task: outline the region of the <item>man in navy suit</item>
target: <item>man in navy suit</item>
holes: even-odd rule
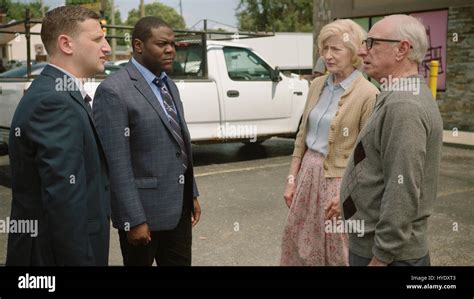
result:
[[[38,226],[37,237],[29,232],[9,233],[6,265],[18,266],[95,266],[108,264],[110,199],[107,163],[95,129],[89,97],[83,86],[83,80],[103,71],[107,53],[110,49],[100,25],[98,15],[90,10],[76,6],[63,6],[48,12],[43,20],[41,34],[42,41],[50,57],[50,63],[34,81],[21,100],[13,117],[10,134],[10,163],[12,171],[12,195],[11,221],[36,221]]]
[[[94,116],[110,167],[111,179],[111,202],[113,227],[118,228],[124,265],[152,266],[154,260],[160,266],[191,266],[192,227],[199,221],[201,210],[197,199],[198,193],[194,177],[190,138],[189,132],[185,121],[183,108],[177,87],[167,74],[171,70],[176,51],[173,31],[164,21],[156,17],[146,17],[139,20],[135,26],[132,35],[133,57],[124,68],[110,76],[100,84],[96,92],[94,102]]]

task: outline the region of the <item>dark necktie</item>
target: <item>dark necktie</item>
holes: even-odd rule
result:
[[[177,112],[174,107],[173,100],[171,95],[168,90],[164,81],[157,78],[153,82],[159,89],[162,96],[163,102],[164,105],[169,117],[169,121],[172,129],[172,132],[179,144],[183,161],[183,165],[187,170],[188,164],[188,159],[182,133],[182,131]]]
[[[92,100],[89,95],[86,94],[85,99],[84,97],[84,101],[86,108],[87,111],[88,109],[88,112],[92,114],[92,109],[91,102]]]
[[[91,103],[92,100],[89,95],[86,94],[85,98],[84,99],[85,104],[90,108],[92,108]]]

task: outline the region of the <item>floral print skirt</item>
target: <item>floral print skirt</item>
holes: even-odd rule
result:
[[[322,154],[308,149],[305,153],[297,178],[297,182],[296,191],[289,212],[286,225],[283,233],[280,264],[283,266],[348,266],[348,236],[344,233],[330,232],[326,233],[325,226],[325,210],[332,198],[339,196],[339,191],[342,178],[328,178],[324,177],[323,163],[325,158]]]

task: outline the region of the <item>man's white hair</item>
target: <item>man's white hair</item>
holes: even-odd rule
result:
[[[393,15],[385,17],[391,19],[393,18],[396,19],[394,26],[393,31],[394,38],[401,40],[408,40],[413,48],[411,50],[408,56],[408,59],[415,62],[420,63],[422,62],[426,54],[428,47],[428,42],[426,33],[426,29],[420,20],[414,17],[406,15]]]

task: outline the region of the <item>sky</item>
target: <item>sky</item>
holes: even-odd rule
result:
[[[233,27],[237,27],[238,23],[235,15],[239,0],[181,0],[182,2],[183,16],[188,28],[192,26],[202,19],[207,19],[216,21]],[[115,6],[120,11],[123,22],[127,17],[130,10],[136,8],[138,9],[140,1],[138,0],[115,0]],[[174,8],[179,14],[179,0],[163,0],[159,1],[153,0],[145,0],[145,4],[156,2],[160,2]],[[63,0],[44,0],[46,6],[51,8],[64,5],[65,1]],[[220,24],[212,22],[208,22],[208,29],[223,27],[222,28],[228,29],[230,28]],[[192,29],[202,29],[202,22]],[[14,1],[17,2],[23,2],[26,0]]]

